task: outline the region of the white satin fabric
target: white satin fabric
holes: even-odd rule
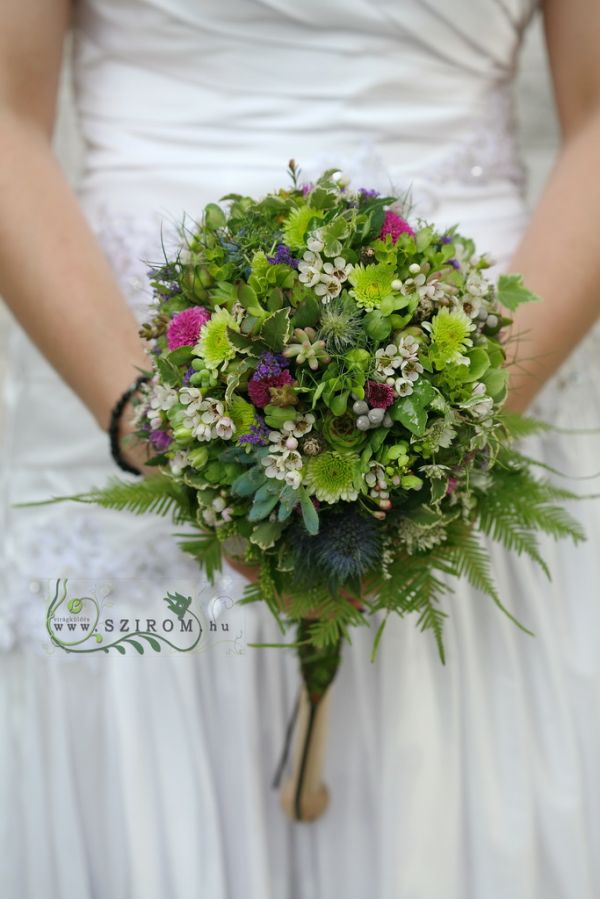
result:
[[[270,785],[297,682],[294,656],[276,651],[82,659],[43,652],[44,596],[34,591],[40,580],[57,576],[129,580],[130,610],[144,611],[144,581],[195,577],[194,563],[176,550],[168,523],[71,506],[14,511],[10,503],[86,489],[113,474],[104,435],[17,328],[12,335],[2,460],[3,554],[0,561],[0,881],[9,899],[363,899],[595,899],[600,895],[599,559],[600,514],[593,504],[576,508],[590,536],[584,547],[544,545],[554,579],[550,585],[529,564],[494,551],[494,567],[507,605],[537,635],[534,640],[514,628],[487,600],[462,584],[447,603],[447,666],[440,666],[432,639],[418,633],[410,619],[389,624],[376,665],[368,663],[372,632],[357,632],[335,684],[326,772],[333,803],[325,818],[309,827],[285,820]],[[526,222],[511,131],[510,87],[522,32],[533,10],[528,0],[306,0],[82,0],[77,11],[74,78],[87,158],[80,199],[127,297],[141,318],[147,299],[143,261],[160,258],[160,219],[171,223],[229,191],[261,192],[281,184],[287,159],[293,155],[309,174],[328,162],[344,167],[359,185],[412,190],[417,214],[460,225],[505,266]],[[565,426],[598,427],[600,420],[598,342],[593,334],[542,394],[538,410]],[[531,450],[562,470],[583,475],[596,471],[600,435],[538,439]],[[279,639],[266,610],[248,606],[243,622],[246,641]],[[227,570],[219,588],[239,597],[243,579]]]

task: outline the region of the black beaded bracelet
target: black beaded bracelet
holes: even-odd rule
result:
[[[115,404],[111,412],[108,432],[110,443],[111,454],[116,464],[124,471],[136,475],[141,475],[141,471],[136,467],[127,462],[123,456],[119,439],[119,428],[123,412],[127,403],[140,386],[150,380],[150,376],[142,373],[124,392]]]

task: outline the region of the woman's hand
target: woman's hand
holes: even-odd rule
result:
[[[598,230],[600,215],[600,180],[597,175],[600,140],[600,58],[596,39],[600,31],[600,5],[593,0],[546,0],[542,6],[556,100],[563,136],[562,149],[531,222],[510,265],[510,270],[521,273],[527,286],[543,298],[543,303],[523,306],[517,311],[513,332],[519,339],[514,356],[517,365],[512,366],[508,409],[524,412],[534,396],[590,329],[600,313],[600,260]]]
[[[66,0],[3,0],[0,34],[0,292],[11,310],[51,364],[80,397],[102,428],[107,429],[112,407],[146,361],[133,314],[129,310],[109,266],[52,153],[51,140],[64,38],[69,26],[71,4]]]

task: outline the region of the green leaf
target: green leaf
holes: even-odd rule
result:
[[[230,343],[237,349],[244,351],[252,347],[253,342],[252,338],[236,331],[229,327],[227,327],[227,336]]]
[[[291,323],[289,317],[288,310],[284,308],[276,311],[270,315],[264,321],[260,333],[261,337],[273,352],[279,352],[283,349],[291,331]]]
[[[244,308],[253,315],[259,318],[263,317],[265,313],[258,300],[257,294],[252,287],[245,283],[242,283],[238,288],[238,297],[239,301]]]
[[[165,358],[169,362],[177,366],[187,364],[193,359],[193,346],[181,346],[170,352],[168,354]]]
[[[144,654],[144,649],[142,645],[137,641],[131,638],[127,638],[126,642],[135,648],[138,653],[142,655]]]
[[[248,514],[248,520],[254,522],[267,518],[277,504],[279,500],[278,494],[274,494],[269,496],[261,502],[254,502]]]
[[[318,513],[313,503],[304,487],[300,487],[298,492],[299,496],[304,525],[309,534],[313,535],[317,535],[319,531],[319,518]]]
[[[304,299],[298,307],[292,319],[293,328],[303,328],[316,326],[320,319],[321,309],[320,305],[315,296],[311,294]]]
[[[388,317],[383,316],[379,310],[375,310],[365,315],[363,322],[364,327],[368,336],[377,341],[383,341],[391,334],[392,326]]]
[[[236,478],[231,487],[232,492],[239,496],[251,496],[267,481],[262,466],[256,466],[242,474]]]
[[[412,395],[399,399],[390,410],[391,419],[400,423],[412,433],[416,436],[421,436],[425,433],[427,421],[427,412],[419,400]]]
[[[432,226],[426,226],[418,231],[415,237],[416,246],[418,252],[422,252],[430,246],[434,236],[434,232]]]
[[[281,534],[284,526],[279,522],[275,522],[267,521],[260,524],[255,528],[249,538],[251,542],[257,545],[264,550],[271,548],[275,545]]]
[[[226,225],[226,217],[224,212],[217,204],[209,203],[204,210],[204,222],[207,228],[214,231]]]
[[[166,386],[173,387],[181,386],[182,381],[182,375],[177,365],[176,365],[166,357],[158,357],[156,361],[157,366],[161,379]]]
[[[504,274],[499,277],[498,281],[497,300],[504,306],[512,311],[516,310],[519,305],[530,302],[540,301],[540,297],[527,289],[524,284],[522,276],[518,274]]]
[[[490,360],[487,351],[482,347],[475,347],[466,354],[469,360],[469,367],[464,367],[466,370],[463,380],[469,382],[479,380],[488,369],[490,365]]]
[[[508,377],[508,372],[504,369],[489,369],[484,375],[481,380],[485,384],[487,394],[496,400],[501,396],[506,389]]]

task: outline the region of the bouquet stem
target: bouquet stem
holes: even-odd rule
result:
[[[310,628],[314,621],[303,620],[298,623],[299,658],[303,684],[300,695],[296,725],[296,739],[293,756],[292,774],[281,790],[281,805],[291,818],[300,821],[314,821],[324,813],[329,803],[329,793],[322,781],[322,774],[331,699],[331,686],[339,665],[341,653],[341,640],[325,647],[317,648],[310,642]]]
[[[296,727],[297,731],[292,764],[292,774],[281,790],[281,803],[288,816],[297,821],[314,821],[323,815],[329,803],[329,792],[322,780],[322,773],[329,720],[331,697],[331,687],[315,702],[311,702],[306,687],[302,687],[297,723]]]

